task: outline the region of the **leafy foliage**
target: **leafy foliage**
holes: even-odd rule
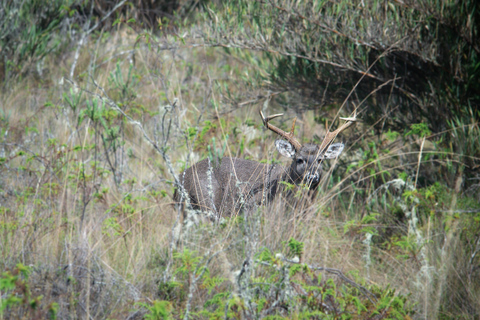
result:
[[[0,296],[0,316],[4,316],[7,318],[12,315],[23,313],[25,317],[32,318],[41,318],[56,319],[58,307],[58,303],[52,303],[48,305],[41,305],[42,295],[35,295],[30,288],[29,280],[30,268],[18,263],[17,266],[11,270],[8,270],[2,273],[0,277],[0,292],[2,292],[2,296]]]

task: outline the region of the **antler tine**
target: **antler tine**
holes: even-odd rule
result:
[[[342,132],[354,123],[360,121],[357,118],[356,110],[355,109],[353,116],[354,117],[350,117],[344,118],[340,117],[340,119],[347,121],[334,131],[332,132],[327,131],[327,133],[319,149],[320,154],[324,153],[325,150],[329,147],[336,137],[336,136]]]
[[[296,119],[296,117],[293,121],[292,127],[290,132],[288,133],[269,123],[270,120],[277,117],[283,116],[283,112],[282,114],[277,114],[267,117],[266,118],[263,114],[261,110],[260,113],[264,126],[268,128],[270,130],[276,133],[284,138],[292,144],[296,150],[299,150],[302,146],[298,140],[294,137],[294,131]]]
[[[262,120],[265,126],[267,122],[277,117],[283,116],[283,113],[273,115],[266,117],[264,117],[264,116],[261,110],[260,109],[260,114],[262,118]]]

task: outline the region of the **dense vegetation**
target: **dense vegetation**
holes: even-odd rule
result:
[[[479,319],[480,307],[480,11],[475,0],[315,1],[268,0],[195,1],[191,0],[136,1],[29,0],[4,2],[0,9],[0,309],[0,319],[32,318],[153,319],[251,319],[255,318],[334,319]],[[329,126],[334,128],[355,110],[363,121],[339,137],[347,146],[340,159],[327,164],[321,190],[313,201],[307,201],[302,187],[288,186],[295,196],[289,199],[281,196],[249,217],[240,212],[215,224],[207,220],[183,227],[179,242],[175,236],[183,216],[172,198],[181,171],[200,159],[232,156],[266,162],[283,162],[273,147],[274,135],[263,129],[257,110],[270,114],[282,112],[286,115],[274,121],[285,130],[297,116],[296,134],[302,142],[319,142]]]

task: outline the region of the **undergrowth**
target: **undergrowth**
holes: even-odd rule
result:
[[[391,84],[389,65],[397,51],[375,44],[374,53],[386,58],[370,70],[373,62],[363,56],[369,37],[345,49],[355,35],[339,32],[346,17],[355,14],[359,38],[374,7],[368,0],[358,13],[352,3],[314,4],[327,18],[324,26],[289,1],[249,4],[242,2],[175,3],[186,19],[171,11],[155,23],[135,19],[134,9],[104,7],[111,15],[100,23],[92,3],[56,1],[43,8],[41,19],[25,8],[10,7],[12,23],[0,25],[12,35],[0,39],[5,58],[1,63],[0,157],[0,318],[187,319],[287,318],[304,319],[477,319],[480,314],[480,173],[480,139],[478,99],[474,84],[457,79],[443,86],[435,81],[428,92],[432,100],[421,98],[411,82]],[[179,186],[179,173],[204,157],[214,161],[229,156],[287,165],[273,150],[274,135],[265,131],[257,110],[270,114],[285,112],[276,125],[286,130],[294,117],[298,118],[295,132],[301,142],[319,142],[330,126],[334,128],[355,108],[366,120],[341,138],[347,147],[340,159],[325,164],[322,186],[312,202],[301,187],[285,185],[290,196],[280,195],[268,206],[258,207],[252,216],[235,215],[214,223],[199,216],[196,225],[183,226],[181,238],[176,237],[183,216],[171,197]],[[392,41],[415,25],[404,13],[409,8],[419,18],[434,7],[406,2],[404,9],[389,3],[383,12],[404,22],[385,41]],[[448,25],[459,17],[454,14],[420,23],[448,35],[445,25],[463,30],[460,42],[470,40],[467,25]],[[455,47],[454,54],[466,54],[454,71],[476,77],[474,48]],[[352,73],[372,72],[380,81],[346,80],[333,64],[339,56]],[[316,57],[301,51],[324,42],[332,32],[343,41]],[[422,57],[435,66],[433,39],[416,29],[416,35],[428,43]],[[412,41],[405,41],[401,61],[417,53]],[[378,88],[392,88],[392,101],[385,95],[376,95]],[[472,3],[466,2],[458,16],[470,16]],[[336,29],[329,30],[336,12],[341,15]],[[445,101],[437,115],[431,101]],[[361,52],[357,62],[348,54],[357,47]],[[237,22],[244,12],[250,14],[252,21]],[[224,31],[236,27],[246,38]],[[308,94],[316,82],[320,93]],[[322,28],[322,37],[316,40],[314,31]],[[282,43],[294,52],[291,56],[282,49]],[[283,12],[279,20],[272,20],[274,12]],[[294,42],[304,28],[303,42]],[[373,35],[386,26],[375,24]],[[262,8],[272,9],[263,16],[259,13]],[[446,116],[442,123],[435,122],[439,115]],[[335,80],[324,82],[325,73]],[[161,30],[146,30],[147,24]]]

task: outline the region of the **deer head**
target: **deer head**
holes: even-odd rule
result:
[[[292,158],[292,162],[287,172],[286,180],[291,183],[298,184],[303,183],[308,185],[310,189],[314,189],[318,186],[322,172],[322,164],[323,160],[336,158],[340,155],[344,148],[344,143],[332,143],[337,135],[346,129],[357,120],[355,112],[352,118],[339,118],[348,121],[332,132],[328,131],[324,139],[320,145],[312,144],[308,143],[303,145],[294,137],[295,118],[292,125],[291,131],[288,133],[269,123],[270,119],[271,120],[284,114],[278,114],[267,117],[260,111],[261,118],[266,128],[278,134],[282,139],[276,140],[275,145],[280,154],[286,157]]]

